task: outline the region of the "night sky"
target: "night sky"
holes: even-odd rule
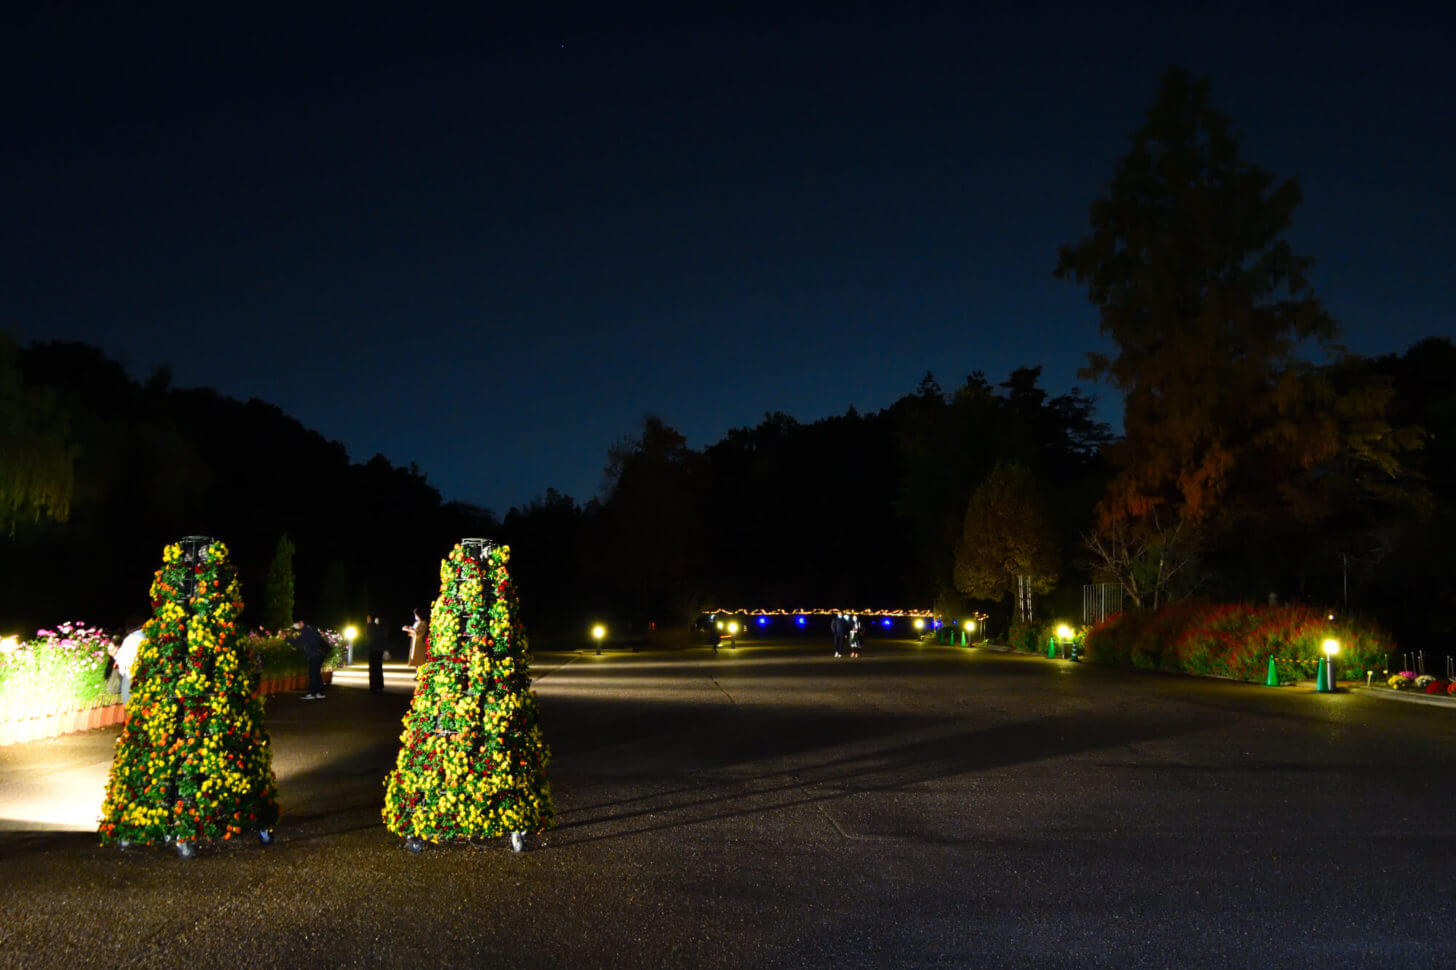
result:
[[[446,496],[504,512],[554,487],[584,501],[599,491],[606,449],[655,412],[700,448],[776,409],[804,421],[887,406],[932,370],[948,391],[974,369],[998,383],[1016,366],[1041,364],[1052,394],[1072,388],[1086,351],[1101,348],[1094,309],[1078,286],[1051,278],[1058,244],[1074,241],[1169,65],[1210,77],[1214,102],[1238,124],[1245,156],[1304,189],[1291,240],[1317,263],[1312,281],[1357,353],[1401,352],[1421,337],[1456,333],[1455,68],[1448,6],[1222,3],[1201,8],[1017,3],[972,13],[973,4],[736,5],[724,14],[618,5],[519,4],[533,13],[420,12],[405,4],[386,14],[360,4],[251,12],[211,3],[168,10],[47,3],[10,18],[4,30],[0,325],[22,340],[77,340],[98,345],[140,378],[169,363],[176,383],[269,400],[366,461],[374,452],[419,468]],[[1114,423],[1121,409],[1110,390],[1080,382]]]

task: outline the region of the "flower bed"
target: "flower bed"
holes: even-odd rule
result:
[[[1266,679],[1271,656],[1282,681],[1311,678],[1326,638],[1339,640],[1336,670],[1362,673],[1367,670],[1382,670],[1394,646],[1387,635],[1373,627],[1346,620],[1330,621],[1324,613],[1302,606],[1258,606],[1191,601],[1177,604],[1154,613],[1119,613],[1087,634],[1086,655],[1090,661],[1230,678],[1261,683]]]
[[[59,624],[54,630],[42,629],[31,639],[0,652],[0,721],[18,721],[111,704],[116,697],[107,691],[102,675],[113,640],[102,631],[79,623]]]
[[[118,695],[108,692],[102,673],[106,668],[108,649],[115,641],[101,630],[76,622],[60,623],[54,630],[40,630],[26,641],[8,641],[0,651],[0,745],[45,738],[122,723],[123,711]],[[287,632],[256,631],[241,638],[255,655],[261,696],[304,688],[307,669],[302,653],[287,640]],[[344,638],[334,631],[320,630],[331,649],[325,661],[325,683],[332,681],[331,670],[342,663]]]

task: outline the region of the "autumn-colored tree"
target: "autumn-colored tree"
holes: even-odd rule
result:
[[[1017,616],[1024,621],[1031,620],[1031,593],[1046,593],[1054,587],[1061,569],[1055,534],[1032,473],[1026,466],[1013,462],[999,462],[971,497],[965,515],[963,532],[955,556],[954,579],[956,587],[971,598],[1001,600],[1014,593],[1017,599]]]
[[[1337,329],[1305,278],[1311,261],[1295,254],[1283,237],[1302,198],[1294,179],[1281,180],[1243,158],[1230,121],[1210,105],[1208,82],[1171,69],[1108,187],[1091,206],[1091,233],[1060,250],[1055,275],[1085,284],[1100,316],[1100,330],[1115,344],[1115,355],[1090,354],[1084,376],[1108,381],[1123,394],[1125,439],[1108,450],[1116,472],[1098,508],[1098,537],[1088,545],[1101,566],[1123,576],[1138,568],[1155,586],[1142,592],[1157,602],[1164,585],[1147,561],[1101,555],[1108,549],[1189,550],[1237,528],[1253,536],[1294,521],[1310,529],[1338,514],[1329,504],[1333,485],[1348,500],[1369,501],[1404,475],[1399,452],[1419,445],[1419,431],[1391,428],[1384,415],[1389,395],[1369,384],[1335,384],[1328,371],[1297,358],[1301,341],[1333,341]]]
[[[1112,182],[1091,206],[1091,233],[1060,249],[1055,274],[1084,284],[1100,315],[1100,330],[1116,345],[1115,357],[1091,354],[1083,375],[1107,380],[1123,393],[1125,440],[1114,449],[1117,472],[1098,511],[1104,524],[1119,518],[1144,519],[1157,507],[1198,524],[1210,519],[1242,464],[1258,449],[1291,447],[1287,434],[1269,434],[1275,424],[1287,424],[1305,394],[1294,351],[1302,339],[1332,340],[1336,325],[1313,294],[1305,275],[1311,261],[1296,255],[1283,237],[1302,196],[1294,179],[1281,180],[1243,158],[1229,119],[1209,105],[1209,84],[1175,68],[1167,73],[1128,154],[1118,162]]]

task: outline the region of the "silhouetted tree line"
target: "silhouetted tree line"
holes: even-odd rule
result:
[[[593,613],[633,624],[682,622],[706,607],[936,607],[947,613],[984,608],[1002,630],[1015,615],[1077,619],[1084,581],[1119,583],[1131,608],[1154,608],[1189,594],[1228,600],[1296,600],[1379,619],[1407,647],[1445,648],[1456,626],[1456,390],[1456,351],[1449,339],[1425,339],[1402,355],[1363,360],[1339,349],[1337,328],[1306,280],[1311,263],[1282,238],[1301,199],[1298,186],[1243,159],[1231,121],[1211,106],[1208,82],[1172,69],[1091,211],[1086,235],[1059,250],[1054,274],[1085,286],[1114,352],[1090,355],[1083,373],[1122,394],[1124,434],[1113,440],[1079,390],[1051,398],[1039,385],[1040,367],[1022,367],[994,386],[978,372],[947,392],[930,376],[886,409],[803,423],[777,412],[698,451],[656,416],[608,450],[602,495],[583,504],[551,489],[498,522],[484,509],[443,502],[415,468],[399,469],[378,455],[363,465],[267,403],[172,388],[164,371],[139,384],[94,349],[75,345],[0,346],[0,521],[11,533],[0,545],[0,606],[12,620],[49,621],[67,615],[108,622],[140,608],[161,544],[190,532],[229,540],[247,589],[261,588],[285,536],[296,547],[296,611],[326,623],[368,611],[400,613],[432,596],[439,557],[462,534],[497,535],[512,545],[526,622],[537,631],[579,631]],[[289,584],[273,565],[272,606],[285,612]],[[1324,347],[1329,363],[1313,364],[1298,356],[1311,342]]]
[[[72,616],[112,624],[141,611],[162,544],[188,533],[216,534],[231,544],[248,594],[249,622],[261,623],[271,567],[283,536],[295,546],[296,614],[332,624],[373,611],[399,619],[433,595],[439,558],[460,535],[484,534],[510,542],[528,621],[537,632],[575,632],[592,614],[661,625],[684,621],[708,606],[915,606],[989,610],[1002,630],[1012,619],[1013,589],[993,574],[1014,544],[1028,503],[1041,509],[1026,527],[1036,567],[1039,615],[1079,616],[1081,583],[1108,576],[1084,546],[1114,473],[1115,443],[1080,391],[1053,397],[1039,386],[1039,368],[1020,368],[995,386],[977,372],[946,393],[929,373],[915,390],[876,413],[848,412],[808,424],[777,412],[698,451],[655,416],[608,451],[602,495],[583,504],[552,489],[497,521],[487,510],[443,500],[417,469],[396,467],[380,456],[351,465],[344,450],[263,401],[238,402],[204,389],[176,390],[163,371],[140,383],[93,347],[36,343],[13,354],[22,393],[63,418],[75,474],[68,518],[17,515],[0,547],[0,608],[11,622],[41,624]],[[1377,395],[1364,429],[1420,429],[1425,447],[1406,455],[1388,494],[1358,454],[1317,468],[1309,482],[1269,481],[1237,502],[1241,524],[1206,540],[1184,593],[1261,600],[1269,594],[1372,614],[1407,640],[1450,634],[1456,595],[1447,579],[1456,563],[1456,395],[1446,375],[1456,372],[1456,347],[1432,338],[1399,357],[1347,359],[1317,370],[1333,390],[1358,387]],[[991,571],[974,557],[980,547],[995,552]]]
[[[1104,478],[1097,450],[1110,436],[1093,415],[1093,401],[1076,391],[1053,398],[1038,386],[1040,368],[1021,368],[994,387],[978,372],[947,394],[928,373],[917,389],[879,412],[861,414],[851,406],[845,414],[806,424],[777,412],[700,450],[690,449],[682,435],[655,416],[646,416],[638,433],[609,449],[603,496],[581,505],[555,491],[506,515],[503,531],[516,547],[523,590],[536,584],[538,603],[561,593],[554,615],[580,623],[592,610],[638,621],[682,621],[708,608],[892,608],[966,605],[954,586],[952,569],[970,494],[999,461],[1017,461],[1041,482],[1058,544],[1070,546],[1087,523]]]
[[[139,383],[99,350],[80,344],[40,343],[19,349],[12,362],[23,384],[22,401],[38,395],[63,417],[75,484],[66,517],[16,515],[8,538],[0,542],[0,607],[7,620],[39,625],[70,617],[114,625],[149,610],[148,589],[164,544],[191,533],[216,536],[229,544],[243,582],[249,623],[262,623],[266,577],[281,536],[295,544],[296,615],[331,624],[372,611],[402,618],[433,593],[440,558],[456,538],[497,528],[486,512],[446,502],[417,469],[396,467],[381,456],[353,465],[343,449],[262,400],[238,402],[206,389],[173,389],[166,369]]]

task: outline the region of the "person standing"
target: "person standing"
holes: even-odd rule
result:
[[[292,642],[303,651],[308,666],[308,683],[307,690],[302,699],[307,700],[323,699],[322,664],[326,654],[326,646],[322,636],[316,627],[299,619],[292,624],[295,631]]]
[[[844,616],[836,611],[831,618],[831,630],[833,638],[834,654],[836,658],[842,657],[845,637],[847,631]]]
[[[134,618],[128,622],[128,630],[120,644],[112,647],[109,651],[120,677],[121,685],[120,698],[124,706],[129,699],[133,673],[140,646],[145,640],[142,624]]]
[[[863,637],[863,629],[858,615],[853,615],[849,620],[849,628],[848,639],[851,658],[859,658]]]
[[[366,617],[363,646],[367,650],[370,692],[382,692],[384,688],[382,665],[385,644],[381,617]]]
[[[417,608],[413,610],[414,623],[401,628],[410,635],[410,650],[408,662],[411,667],[418,668],[425,662],[427,641],[427,623],[421,615],[420,610]]]

